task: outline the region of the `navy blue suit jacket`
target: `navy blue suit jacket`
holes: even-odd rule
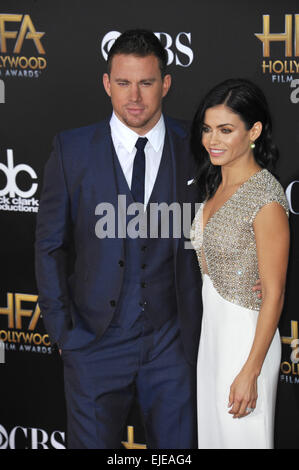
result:
[[[109,119],[86,127],[62,132],[55,137],[52,154],[46,165],[36,231],[36,273],[39,295],[39,302],[45,326],[52,341],[63,349],[77,349],[85,345],[92,339],[102,335],[111,322],[121,289],[123,273],[119,261],[125,258],[123,238],[98,238],[95,233],[95,226],[99,217],[95,215],[95,207],[101,202],[109,202],[117,209],[117,192],[113,170],[112,147]],[[184,238],[174,240],[175,271],[176,291],[182,339],[187,358],[192,362],[196,361],[201,319],[201,281],[199,269],[194,251],[184,249]],[[189,141],[188,128],[178,121],[165,116],[166,129],[168,134],[173,167],[174,202],[185,203],[198,203],[198,188],[196,184],[187,184],[195,175],[195,164],[189,149]],[[79,328],[84,323],[84,329]]]

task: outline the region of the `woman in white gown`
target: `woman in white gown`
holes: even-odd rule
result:
[[[280,339],[277,327],[283,304],[289,245],[288,206],[282,187],[270,172],[278,155],[271,138],[271,121],[266,101],[262,92],[249,81],[232,79],[224,82],[214,88],[201,103],[194,120],[192,130],[192,146],[199,163],[199,184],[203,192],[203,201],[193,221],[190,238],[196,251],[203,279],[203,317],[197,369],[198,423],[198,448],[239,449],[273,448],[275,401],[281,351]],[[253,292],[252,287],[259,277],[261,281],[262,300]]]

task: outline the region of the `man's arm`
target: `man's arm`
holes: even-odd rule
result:
[[[262,299],[262,291],[261,280],[259,279],[257,279],[256,283],[253,287],[252,290],[257,293],[257,297],[260,299]]]
[[[69,253],[71,224],[69,210],[69,199],[62,160],[60,136],[54,138],[53,150],[45,168],[43,187],[37,219],[35,250],[36,277],[39,295],[39,302],[45,326],[52,342],[57,343],[61,348],[63,341],[63,333],[71,327],[71,318],[69,312],[69,296],[67,282],[67,266]]]

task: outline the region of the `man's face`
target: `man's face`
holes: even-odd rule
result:
[[[142,57],[131,54],[117,54],[112,58],[110,75],[104,73],[103,80],[104,87],[107,93],[111,98],[113,109],[117,117],[126,125],[140,135],[146,134],[158,121],[161,115],[163,97],[167,94],[171,83],[171,77],[167,74],[162,80],[158,58],[154,55],[150,55]]]

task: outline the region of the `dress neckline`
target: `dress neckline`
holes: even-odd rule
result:
[[[206,199],[202,204],[201,219],[202,233],[202,235],[210,222],[219,212],[221,210],[236,196],[241,189],[255,177],[259,174],[264,171],[268,171],[264,168],[260,169],[262,170],[259,170],[252,175],[236,189],[236,191],[221,205],[208,219],[204,227],[203,222],[203,215],[204,207],[207,201]]]

